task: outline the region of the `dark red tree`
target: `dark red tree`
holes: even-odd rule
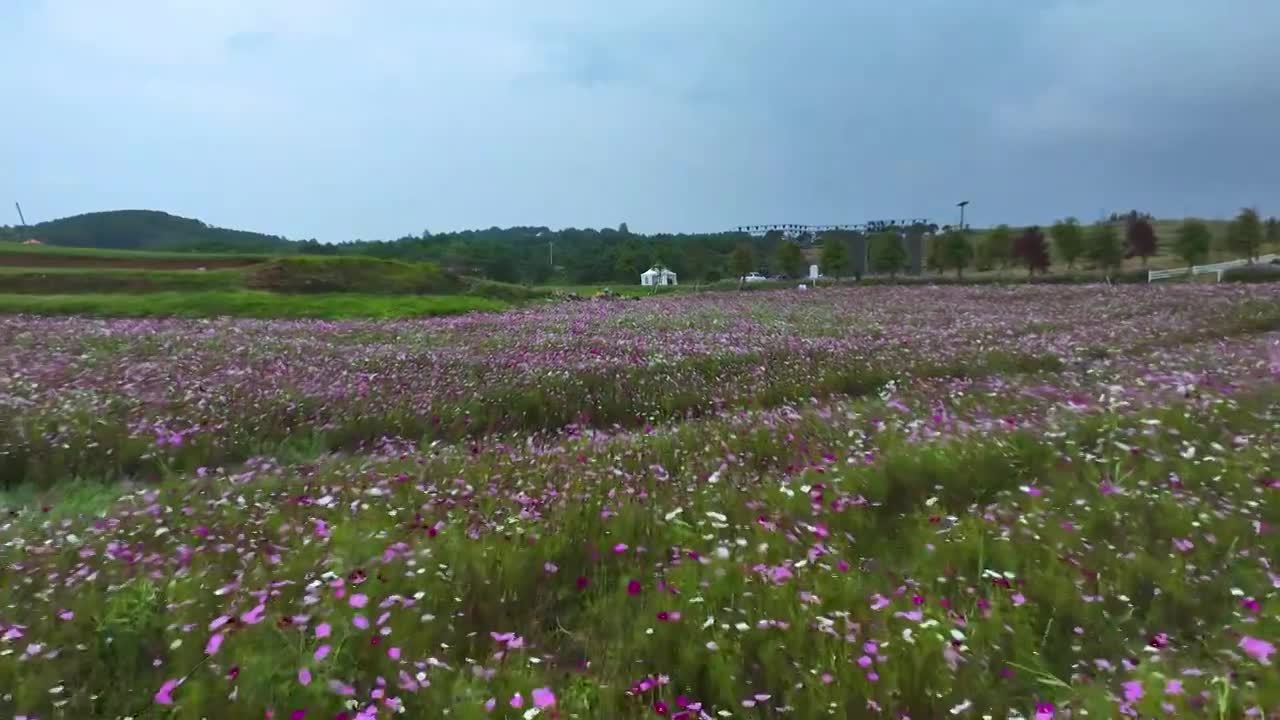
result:
[[[1023,264],[1027,267],[1030,275],[1034,274],[1037,270],[1043,273],[1048,269],[1050,263],[1049,250],[1045,236],[1038,226],[1033,226],[1028,228],[1016,238],[1013,244],[1013,255]]]
[[[1127,227],[1126,236],[1128,246],[1126,254],[1130,257],[1141,257],[1145,268],[1148,258],[1156,254],[1157,250],[1157,238],[1153,226],[1143,217],[1130,222]]]

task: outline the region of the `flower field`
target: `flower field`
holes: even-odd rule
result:
[[[676,296],[639,301],[569,303],[513,312],[413,321],[106,320],[0,317],[0,481],[16,507],[0,520],[0,717],[55,718],[775,718],[1271,718],[1280,702],[1280,287],[1180,285],[1165,287],[880,288]]]

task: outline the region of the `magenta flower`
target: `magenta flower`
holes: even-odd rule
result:
[[[871,598],[871,603],[870,608],[873,610],[881,610],[891,604],[889,600],[877,592]]]
[[[241,615],[240,620],[247,625],[254,625],[259,623],[263,620],[265,613],[265,604],[259,604],[249,611]]]
[[[486,712],[492,712],[496,705],[496,699],[492,697],[485,701],[483,705]]]
[[[1124,701],[1132,703],[1140,699],[1144,696],[1143,685],[1141,681],[1134,680],[1122,683]]]
[[[556,698],[553,692],[549,688],[543,687],[532,690],[532,699],[535,706],[540,709],[545,709],[554,706]]]
[[[318,639],[322,639],[330,637],[331,633],[331,627],[329,623],[320,623],[315,630],[315,637]]]
[[[310,684],[312,680],[312,675],[308,668],[302,668],[298,670],[297,677],[298,681],[301,685],[306,686]]]
[[[1056,707],[1053,703],[1047,702],[1041,702],[1036,704],[1035,709],[1034,720],[1053,720],[1056,711]]]
[[[232,618],[228,615],[222,615],[213,620],[210,624],[208,628],[211,632],[217,630],[227,624]]]
[[[314,651],[313,656],[316,661],[321,661],[330,654],[332,649],[330,645],[326,644],[320,646]]]
[[[358,593],[352,595],[349,599],[349,603],[351,607],[359,609],[365,607],[368,602],[368,596],[364,594]]]
[[[398,661],[401,657],[401,649],[398,647],[391,647],[387,649],[387,654],[390,659]]]
[[[159,690],[154,694],[154,703],[161,705],[173,705],[173,700],[172,694],[180,682],[175,679],[169,679],[163,683]]]
[[[522,695],[518,692],[516,692],[509,701],[509,705],[513,708],[518,709],[523,707],[524,703],[524,699]]]
[[[1182,695],[1184,691],[1181,680],[1171,679],[1167,681],[1164,692],[1167,695],[1173,696]]]
[[[633,596],[638,595],[642,592],[642,587],[640,582],[633,579],[628,582],[627,589],[628,594]]]
[[[216,633],[208,639],[205,649],[205,655],[211,655],[216,654],[223,642],[224,638],[223,633]]]
[[[290,714],[290,720],[305,720],[306,714],[306,709],[294,709]]]
[[[624,543],[617,543],[613,548],[613,552],[616,554],[620,554],[624,553],[628,550],[628,546]]]
[[[370,624],[368,619],[362,615],[355,615],[352,621],[354,626],[362,630],[368,629]]]
[[[1014,606],[1020,606],[1026,603],[1026,598],[1022,593],[1018,592],[1011,596],[1011,599]]]
[[[1266,665],[1270,665],[1270,657],[1275,651],[1275,645],[1267,641],[1260,639],[1251,637],[1246,635],[1240,641],[1238,646],[1248,655],[1262,664]]]

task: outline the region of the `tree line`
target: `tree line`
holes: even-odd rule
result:
[[[1143,266],[1159,251],[1159,240],[1150,216],[1135,213],[1084,227],[1075,217],[1059,220],[1045,231],[1036,225],[1017,231],[1007,225],[1001,225],[976,238],[964,231],[952,230],[932,238],[925,265],[935,272],[954,270],[959,278],[966,269],[987,270],[1017,266],[1026,268],[1029,275],[1047,272],[1054,257],[1071,270],[1086,261],[1109,276],[1119,270],[1125,258],[1141,258]],[[1217,244],[1223,249],[1252,260],[1258,257],[1264,244],[1280,243],[1280,221],[1273,217],[1264,222],[1254,208],[1244,208],[1228,225]],[[1206,222],[1190,218],[1179,225],[1168,249],[1190,267],[1207,259],[1214,244],[1213,233]]]

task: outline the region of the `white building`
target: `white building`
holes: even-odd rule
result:
[[[658,286],[677,285],[677,274],[667,268],[653,267],[641,274],[641,282],[642,286]]]

